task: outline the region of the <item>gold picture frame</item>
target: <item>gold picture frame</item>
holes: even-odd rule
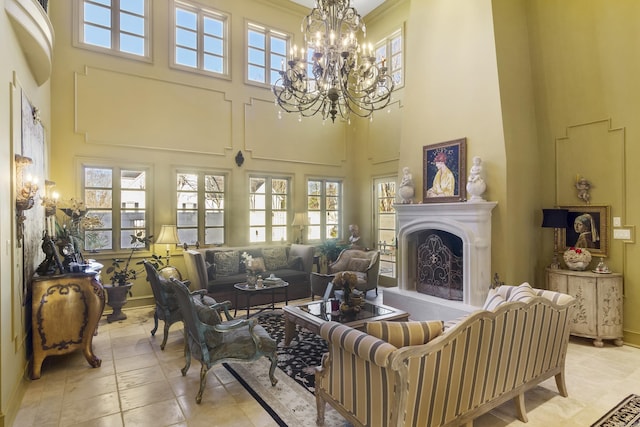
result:
[[[571,247],[585,247],[592,255],[602,257],[608,257],[609,252],[610,232],[610,206],[604,205],[583,205],[581,206],[560,206],[560,208],[568,210],[567,221],[567,226],[558,233],[558,249],[561,253]],[[591,229],[597,230],[597,235],[594,235]],[[582,226],[582,233],[576,229]],[[576,222],[581,224],[576,227]]]

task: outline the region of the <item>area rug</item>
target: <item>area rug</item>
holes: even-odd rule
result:
[[[257,317],[258,321],[278,343],[278,367],[276,371],[277,385],[272,387],[268,375],[269,361],[266,357],[252,363],[224,363],[225,367],[270,414],[280,427],[316,426],[316,404],[314,392],[314,379],[315,367],[320,364],[322,355],[327,351],[326,341],[306,329],[300,329],[297,336],[288,347],[284,347],[284,320],[281,309],[276,311],[263,313]],[[325,427],[347,427],[352,425],[327,404],[325,412]]]
[[[635,394],[630,394],[615,407],[590,427],[636,427],[640,426],[640,396]]]
[[[281,309],[276,311],[263,313],[256,317],[258,321],[278,344],[278,368],[301,385],[311,393],[315,392],[315,367],[320,365],[321,361],[322,355],[328,351],[326,342],[319,336],[305,329],[300,328],[297,335],[288,347],[284,347],[284,319]]]

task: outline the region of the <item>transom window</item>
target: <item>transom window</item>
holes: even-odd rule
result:
[[[403,33],[401,28],[389,36],[377,43],[375,48],[376,56],[376,61],[379,63],[384,61],[393,80],[396,88],[404,85],[404,62]]]
[[[174,66],[184,67],[217,74],[228,75],[228,15],[212,10],[199,7],[183,2],[175,1],[174,38]]]
[[[132,168],[106,167],[94,167],[84,166],[83,171],[83,191],[85,205],[88,209],[87,216],[98,217],[100,224],[85,231],[84,242],[86,251],[131,249],[131,235],[136,235],[141,231],[143,236],[147,236],[147,173],[144,169]]]
[[[251,176],[249,179],[249,195],[250,199],[249,216],[250,232],[249,241],[252,243],[262,242],[269,243],[281,243],[287,241],[287,229],[289,213],[289,196],[290,180],[287,178],[283,178],[264,176]]]
[[[224,243],[225,221],[225,176],[220,174],[213,174],[202,172],[177,172],[177,222],[178,236],[181,242],[191,245],[204,242],[205,245],[220,245]]]
[[[307,209],[309,218],[308,235],[308,240],[323,241],[327,239],[335,239],[342,235],[343,226],[342,221],[342,185],[341,181],[318,179],[311,179],[307,181]]]
[[[256,24],[247,23],[247,81],[250,82],[268,85],[274,85],[280,76],[278,70],[285,70],[287,49],[290,41],[290,37],[282,32],[264,27]]]
[[[149,27],[149,0],[78,0],[81,31],[78,40],[80,44],[109,50],[115,52],[142,57],[149,57],[150,48]]]

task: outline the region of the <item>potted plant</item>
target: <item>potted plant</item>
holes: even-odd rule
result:
[[[130,290],[136,277],[139,272],[133,267],[131,267],[131,262],[134,252],[141,247],[145,247],[151,240],[152,236],[145,237],[143,232],[141,231],[131,236],[131,248],[128,258],[125,260],[117,258],[113,259],[112,265],[105,272],[110,275],[111,285],[104,286],[108,296],[107,304],[113,309],[113,312],[107,316],[107,321],[110,323],[114,321],[127,319],[127,315],[122,312],[122,307],[127,303],[127,296],[131,294]]]

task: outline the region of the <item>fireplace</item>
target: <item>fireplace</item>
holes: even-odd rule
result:
[[[398,288],[386,288],[383,293],[383,303],[409,312],[411,319],[418,320],[440,319],[450,320],[475,310],[483,305],[492,280],[491,267],[491,211],[496,206],[496,202],[479,201],[475,202],[408,204],[396,205],[398,240],[397,256],[398,262]],[[447,246],[454,255],[459,256],[461,265],[461,277],[453,277],[453,287],[456,292],[450,292],[437,288],[435,292],[423,293],[424,288],[442,287],[435,281],[429,279],[429,273],[425,273],[425,263],[438,261],[433,254],[425,255],[431,259],[422,258],[428,251],[425,246],[436,247],[439,243],[434,240],[427,244],[428,236],[441,236],[453,243]],[[452,298],[447,297],[450,293],[457,293],[456,297]],[[456,240],[460,248],[456,249]]]

